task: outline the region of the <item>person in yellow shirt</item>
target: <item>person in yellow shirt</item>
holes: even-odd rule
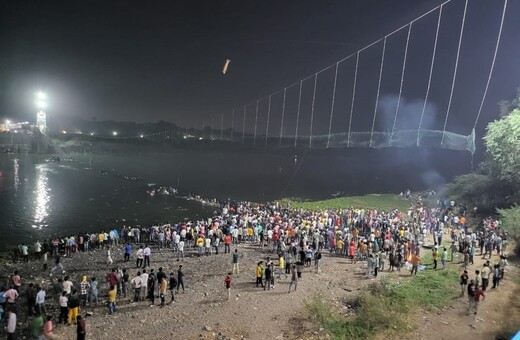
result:
[[[415,274],[414,273],[414,271],[416,276],[417,274],[418,267],[419,265],[421,260],[419,256],[417,255],[413,255],[412,258],[411,263],[412,261],[412,266],[411,275]]]
[[[344,242],[340,237],[337,242],[337,248],[340,255],[344,254],[343,253]]]
[[[282,274],[285,275],[285,278],[288,278],[287,274],[285,272],[285,263],[284,254],[282,253],[280,253],[279,262],[279,268],[278,279],[280,279]]]
[[[436,270],[437,268],[437,264],[439,256],[438,249],[438,248],[436,245],[435,248],[434,247],[432,256],[434,264],[434,265],[433,269]]]
[[[104,248],[104,232],[100,232],[98,236],[99,246],[100,248]]]
[[[205,242],[203,237],[201,236],[199,236],[196,241],[197,251],[198,249],[198,255],[199,257],[202,256],[204,246],[204,242]]]
[[[256,287],[260,286],[258,285],[260,284],[264,289],[264,285],[262,281],[263,273],[264,272],[263,261],[259,261],[256,268]]]
[[[116,301],[117,291],[116,286],[111,286],[109,291],[108,294],[108,310],[109,314],[111,314],[115,313],[117,309],[116,306]]]

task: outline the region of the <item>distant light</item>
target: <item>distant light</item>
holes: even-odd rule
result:
[[[203,140],[203,138],[201,137],[199,137],[199,140]]]
[[[92,136],[96,133],[92,132],[91,131],[90,136]]]
[[[62,131],[63,134],[67,134],[67,131],[65,130]]]
[[[5,123],[8,125],[11,123],[10,120],[6,120]]]
[[[113,136],[117,136],[118,134],[118,132],[117,131],[113,131],[112,134]]]
[[[140,138],[144,138],[144,135],[142,134],[141,133]]]
[[[44,92],[40,91],[36,93],[36,97],[41,100],[47,99],[46,98],[46,94]]]
[[[43,101],[43,100],[39,100],[36,102],[36,106],[40,109],[45,109],[47,106],[46,102]]]
[[[82,131],[79,131],[76,133],[81,134],[82,134]]]
[[[187,136],[183,136],[184,139],[187,139]]]

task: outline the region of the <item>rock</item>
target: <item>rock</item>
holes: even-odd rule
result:
[[[204,329],[206,331],[212,331],[212,328],[209,326],[204,326],[203,330]]]

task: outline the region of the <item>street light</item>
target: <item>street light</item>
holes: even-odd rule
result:
[[[37,100],[38,99],[42,100],[46,99],[46,94],[44,92],[40,91],[36,93]]]
[[[118,132],[117,131],[113,131],[112,134],[113,136],[117,136],[118,134]]]

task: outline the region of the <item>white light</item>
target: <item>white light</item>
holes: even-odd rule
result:
[[[141,133],[140,138],[144,138],[144,135],[142,134]]]
[[[118,132],[117,131],[113,131],[112,134],[113,136],[117,136],[118,134]]]
[[[44,101],[40,100],[36,102],[36,104],[39,109],[43,109],[47,107],[47,105]]]
[[[203,138],[201,137],[199,137],[199,140],[203,140]]]
[[[63,134],[67,134],[67,131],[65,130],[62,131]]]
[[[44,92],[40,91],[36,93],[36,97],[41,100],[46,99],[46,94]]]
[[[91,131],[90,136],[93,136],[94,134],[94,132],[92,132]]]
[[[187,136],[183,136],[184,139],[187,139]]]

